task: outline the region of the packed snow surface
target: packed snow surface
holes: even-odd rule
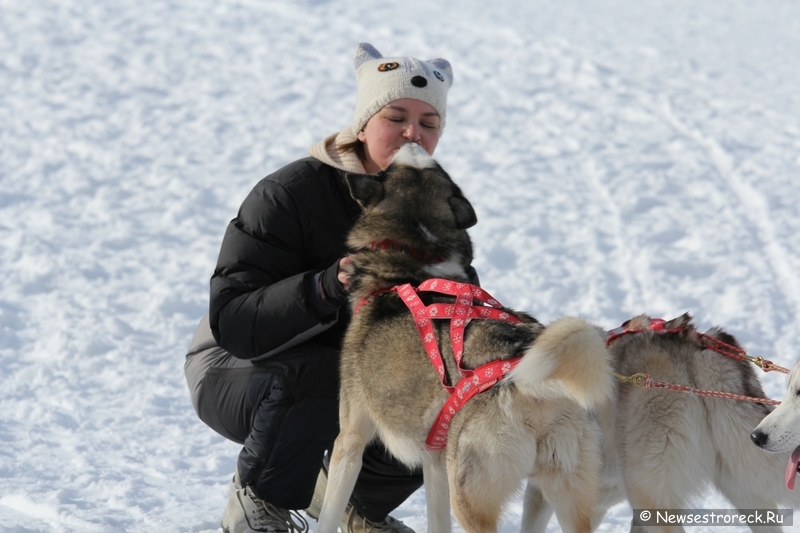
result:
[[[184,353],[197,322],[207,308],[208,284],[225,227],[252,186],[263,176],[304,155],[311,144],[350,123],[356,98],[352,56],[357,42],[370,42],[384,54],[449,59],[454,71],[446,128],[435,156],[473,202],[480,222],[471,230],[481,282],[498,300],[548,321],[566,314],[580,315],[608,329],[641,312],[667,318],[689,311],[703,330],[721,324],[751,352],[788,367],[797,359],[800,324],[800,3],[784,0],[473,1],[178,0],[158,1],[0,0],[0,532],[217,532],[239,446],[213,433],[193,413],[182,371]],[[419,532],[427,528],[423,489],[394,513]],[[628,531],[632,512],[622,503],[609,511],[599,531]],[[522,507],[517,499],[508,507],[501,531],[517,532]],[[783,397],[784,378],[770,373],[762,379],[770,397]],[[703,509],[731,508],[722,497],[712,491],[694,504]]]

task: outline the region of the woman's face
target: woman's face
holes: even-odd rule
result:
[[[358,135],[358,139],[363,143],[365,158],[363,162],[366,172],[373,175],[388,166],[392,158],[402,145],[409,142],[419,143],[431,156],[437,146],[440,134],[440,117],[432,106],[419,100],[407,98],[393,101],[372,116]]]

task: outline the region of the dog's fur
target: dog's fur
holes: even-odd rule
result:
[[[645,389],[626,383],[618,383],[612,412],[600,412],[600,418],[605,439],[605,499],[597,510],[598,515],[604,514],[606,507],[627,497],[632,509],[685,509],[710,486],[714,486],[738,509],[773,509],[787,505],[798,507],[800,498],[783,487],[781,474],[787,457],[766,453],[751,444],[749,433],[772,409],[763,404],[704,396],[671,390]],[[684,328],[682,332],[662,333],[647,331],[626,335],[614,341],[610,348],[616,372],[624,376],[645,372],[656,380],[707,390],[723,391],[751,397],[765,397],[753,365],[703,348],[689,316],[684,315],[666,323],[665,329]],[[550,514],[537,490],[530,487],[526,494],[523,532],[543,532]],[[715,328],[705,333],[737,348],[737,341],[721,329]],[[645,315],[630,320],[629,329],[648,329],[651,319]],[[760,529],[756,526],[753,531],[777,531],[775,527]],[[671,526],[663,531],[675,532],[683,529]]]
[[[752,433],[751,438],[755,444],[767,451],[779,453],[785,458],[788,451],[789,453],[788,463],[786,467],[785,478],[787,489],[793,490],[800,462],[800,361],[798,361],[791,370],[787,380],[787,391],[780,405],[758,424]]]
[[[340,429],[330,460],[329,478],[319,525],[319,533],[335,533],[360,468],[364,446],[377,435],[396,458],[411,466],[423,465],[428,511],[428,531],[441,533],[451,530],[448,498],[458,522],[470,533],[495,531],[504,504],[526,477],[542,490],[543,499],[550,502],[564,531],[590,532],[602,484],[601,435],[593,406],[609,399],[613,389],[610,359],[597,328],[578,318],[564,317],[545,327],[532,318],[509,310],[524,321],[519,324],[489,320],[471,320],[465,332],[463,366],[470,369],[493,360],[524,356],[511,375],[494,387],[470,400],[451,422],[446,450],[428,451],[424,442],[447,395],[419,340],[413,317],[395,292],[376,292],[405,283],[416,286],[428,278],[443,277],[459,282],[468,282],[466,268],[472,261],[472,247],[466,229],[477,221],[473,208],[447,174],[418,146],[410,143],[400,150],[388,169],[376,177],[351,175],[347,179],[353,195],[365,209],[347,240],[352,250],[351,294],[353,306],[369,298],[353,317],[341,352]],[[433,321],[450,384],[459,381],[449,337],[449,320]],[[395,249],[371,250],[370,244],[387,239],[424,254],[405,253]],[[427,293],[421,296],[425,304],[452,299]],[[438,257],[439,262],[427,265],[414,256]]]

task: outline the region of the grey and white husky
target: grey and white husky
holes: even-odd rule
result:
[[[767,416],[760,428],[773,434],[777,440],[783,433],[778,428],[788,428],[789,416],[794,416],[794,442],[786,441],[785,450],[798,445],[797,400],[780,409],[793,414],[782,419],[769,405],[663,389],[646,389],[619,382],[610,408],[599,413],[604,439],[604,499],[595,512],[601,517],[609,506],[626,498],[633,509],[689,509],[695,499],[714,486],[737,509],[772,510],[800,506],[800,495],[787,490],[781,480],[787,456],[767,453],[750,443],[750,432]],[[686,314],[663,324],[667,333],[650,331],[651,318],[643,315],[630,320],[626,328],[642,332],[619,337],[610,347],[615,372],[623,376],[644,373],[659,381],[710,391],[721,391],[754,398],[766,398],[754,367],[750,362],[732,358],[707,348],[715,339],[740,350],[735,338],[718,327],[708,330],[706,342]],[[543,532],[551,513],[536,487],[529,487],[526,495],[523,532]],[[681,527],[635,526],[631,531],[683,531]],[[751,524],[752,531],[780,531],[777,527]]]
[[[467,268],[472,261],[472,245],[466,230],[477,221],[473,207],[443,169],[416,144],[407,144],[398,152],[389,168],[377,176],[349,175],[348,182],[352,193],[365,210],[350,234],[353,319],[345,338],[341,355],[340,432],[332,452],[326,493],[319,523],[319,533],[335,533],[358,474],[364,448],[371,439],[379,437],[391,453],[409,466],[422,465],[427,499],[429,532],[450,532],[450,507],[466,532],[495,532],[503,506],[526,478],[552,506],[564,531],[587,532],[592,528],[593,512],[601,497],[602,470],[601,433],[592,407],[610,398],[613,386],[609,355],[597,328],[579,318],[564,317],[545,327],[529,316],[502,308],[517,318],[516,322],[470,319],[464,333],[462,366],[470,370],[492,361],[522,357],[508,377],[466,403],[451,420],[444,449],[429,449],[426,439],[448,397],[441,381],[454,386],[461,377],[455,364],[447,321],[434,321],[435,343],[443,357],[442,375],[433,367],[419,334],[414,317],[393,287],[408,283],[415,287],[431,278],[445,278],[459,284],[468,284]],[[419,293],[424,304],[453,302],[453,297]]]

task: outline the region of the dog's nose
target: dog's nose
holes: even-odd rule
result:
[[[768,438],[767,434],[760,430],[756,429],[750,435],[751,440],[759,447],[763,447],[767,444]]]

